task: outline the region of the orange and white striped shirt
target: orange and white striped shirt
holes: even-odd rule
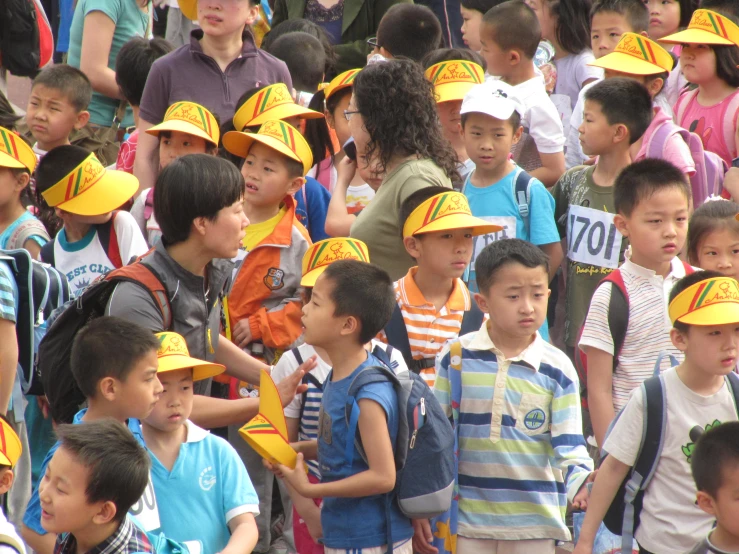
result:
[[[394,283],[396,298],[404,320],[411,348],[411,354],[414,360],[435,358],[447,341],[458,337],[465,311],[470,310],[472,299],[469,291],[461,279],[455,280],[453,289],[447,302],[438,311],[433,303],[427,301],[415,282],[414,276],[418,268],[413,266],[404,277]],[[433,387],[435,379],[435,367],[422,369],[420,374],[429,386]],[[385,332],[381,331],[377,339],[387,343]]]

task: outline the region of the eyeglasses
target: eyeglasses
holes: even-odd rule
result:
[[[352,115],[360,113],[358,110],[344,110],[344,115],[347,121],[350,121]]]
[[[378,42],[376,37],[371,37],[367,39],[366,42],[371,48],[379,48]]]

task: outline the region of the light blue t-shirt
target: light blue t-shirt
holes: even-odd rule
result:
[[[220,552],[225,548],[231,536],[227,523],[235,517],[245,513],[259,514],[259,500],[241,458],[227,441],[208,432],[187,421],[187,441],[181,445],[179,455],[170,473],[150,451],[151,471],[156,497],[160,499],[159,510],[161,529],[167,537],[179,542],[201,540],[204,554]]]
[[[0,262],[0,319],[4,319],[16,323],[18,310],[19,298],[18,289],[12,269],[6,262]],[[22,371],[19,363],[16,369],[16,378],[14,382],[9,408],[12,411],[14,422],[20,422],[24,421],[24,410],[23,395],[21,385]]]

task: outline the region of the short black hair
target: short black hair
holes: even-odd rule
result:
[[[401,234],[406,221],[413,211],[424,202],[433,197],[450,191],[447,188],[437,186],[428,186],[414,192],[405,199],[401,205],[399,213],[399,219]]]
[[[190,235],[193,221],[201,216],[214,221],[221,209],[228,207],[243,198],[245,191],[245,181],[238,168],[228,161],[206,154],[192,154],[178,158],[161,171],[157,179],[154,191],[154,213],[162,232],[162,240],[166,246],[186,241]]]
[[[727,229],[739,236],[739,221],[736,220],[736,216],[739,212],[739,204],[728,200],[705,202],[694,211],[690,218],[687,237],[687,245],[688,261],[695,266],[699,266],[699,249],[704,238],[714,231]]]
[[[616,212],[629,217],[638,204],[660,190],[677,188],[684,194],[688,203],[692,197],[690,185],[682,171],[669,162],[659,159],[648,158],[628,165],[617,177],[614,184],[614,203]]]
[[[33,87],[40,85],[50,89],[59,91],[65,95],[67,99],[77,112],[81,112],[86,110],[91,100],[93,91],[92,86],[87,76],[80,70],[72,66],[65,64],[46,66],[33,80]]]
[[[155,60],[174,50],[174,46],[164,39],[157,37],[148,40],[142,37],[134,37],[122,46],[116,58],[115,67],[115,80],[123,96],[132,106],[139,106],[150,70]]]
[[[330,39],[324,28],[314,22],[304,18],[298,18],[296,19],[288,19],[274,26],[264,37],[261,46],[262,49],[269,52],[274,42],[281,37],[287,34],[298,32],[305,32],[317,38],[323,47],[325,59],[325,64],[324,71],[327,81],[335,76],[335,69],[338,58]]]
[[[739,4],[734,0],[703,0],[700,4],[701,9],[707,9],[719,13],[723,15],[727,15],[739,18]]]
[[[504,266],[511,263],[517,263],[527,268],[534,268],[541,267],[548,275],[549,267],[549,258],[540,248],[526,241],[519,239],[502,239],[491,243],[482,249],[475,262],[476,281],[479,291],[483,294],[487,294],[494,281],[495,275]]]
[[[452,61],[461,60],[470,61],[476,63],[486,70],[486,63],[483,57],[478,52],[463,48],[439,48],[427,54],[422,61],[422,65],[425,70],[438,63],[446,61]]]
[[[159,344],[154,334],[149,330],[135,323],[116,317],[109,316],[93,319],[75,335],[71,352],[70,365],[73,376],[86,399],[96,397],[98,383],[104,378],[112,377],[120,381],[125,381],[135,366],[144,356],[158,350]],[[113,357],[110,352],[116,352]]]
[[[352,316],[358,319],[361,327],[358,338],[359,344],[365,344],[378,334],[387,324],[395,307],[395,296],[392,281],[386,271],[377,265],[353,260],[340,260],[329,265],[323,275],[333,283],[333,289],[330,296],[335,306],[334,316]]]
[[[35,176],[37,193],[41,193],[47,190],[57,183],[66,176],[86,159],[90,156],[90,152],[84,148],[74,145],[63,145],[52,149],[45,155],[41,159],[37,166]]]
[[[597,82],[585,92],[585,101],[598,103],[601,111],[610,125],[624,124],[629,132],[629,144],[633,144],[644,135],[654,116],[651,96],[645,86],[633,79],[616,77]]]
[[[283,35],[273,42],[267,51],[287,65],[292,81],[293,86],[296,90],[316,93],[324,77],[326,62],[326,54],[320,41],[313,35],[303,32],[296,32]]]
[[[88,503],[113,501],[116,508],[115,521],[122,521],[130,509],[143,495],[149,481],[150,461],[146,451],[123,424],[111,418],[106,418],[81,425],[73,424],[60,425],[55,429],[60,443],[59,449],[63,449],[74,457],[76,461],[90,471],[85,494]]]
[[[564,51],[574,54],[579,54],[584,50],[589,49],[591,44],[590,33],[590,13],[592,6],[592,0],[544,0],[554,22],[556,39]]]
[[[491,9],[496,6],[509,0],[461,0],[461,6],[468,10],[472,10],[477,11],[484,15],[486,13]]]
[[[504,51],[518,50],[528,59],[533,59],[542,38],[541,29],[538,19],[534,11],[522,1],[508,1],[491,8],[483,17],[484,28],[481,28],[481,33],[486,32],[490,33],[494,42]]]
[[[631,31],[637,34],[648,31],[649,23],[649,11],[642,0],[596,0],[594,3],[590,13],[591,23],[594,16],[600,13],[615,13],[624,17],[631,28]]]
[[[425,6],[417,4],[394,4],[383,16],[377,29],[376,37],[378,46],[383,48],[394,57],[406,57],[420,63],[424,56],[442,45],[442,30],[439,20],[431,9]]]
[[[736,468],[739,463],[739,422],[731,421],[716,425],[703,433],[696,443],[691,455],[691,469],[697,490],[706,493],[715,499],[723,483],[726,470]]]
[[[694,12],[694,11],[700,7],[700,0],[677,0],[680,8],[680,15],[679,28],[684,28],[688,26]]]
[[[668,305],[682,292],[688,288],[702,281],[719,277],[723,277],[723,274],[710,270],[700,270],[687,275],[677,281],[671,290],[669,297]],[[683,333],[687,333],[691,325],[677,321],[676,320],[673,324],[674,328]]]
[[[719,46],[713,45],[710,47],[714,50],[716,57],[716,76],[734,88],[739,87],[739,46],[734,45],[726,46]],[[735,23],[739,24],[736,18],[726,15],[726,17]]]

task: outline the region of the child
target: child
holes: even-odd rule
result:
[[[728,374],[734,371],[737,361],[737,332],[739,324],[739,286],[735,280],[716,273],[700,271],[679,280],[670,294],[669,318],[673,326],[669,333],[674,347],[684,354],[684,362],[665,371],[660,378],[665,399],[663,447],[652,479],[641,498],[641,510],[634,535],[642,552],[677,554],[686,552],[707,535],[712,527],[713,517],[696,506],[696,489],[689,472],[694,445],[691,430],[708,428],[738,419]],[[575,554],[590,553],[596,531],[618,489],[637,460],[645,421],[645,388],[639,387],[634,392],[606,440],[603,448],[609,453],[597,473]]]
[[[139,442],[143,443],[139,421],[150,414],[162,391],[162,387],[157,377],[158,363],[156,353],[159,343],[151,332],[135,324],[113,317],[102,317],[94,320],[79,332],[75,338],[70,362],[74,378],[87,400],[87,408],[80,410],[74,417],[74,424],[93,422],[111,417],[123,423],[128,422],[129,428]],[[38,554],[51,554],[56,537],[56,531],[43,526],[44,520],[42,510],[49,511],[38,502],[46,502],[36,489],[32,496],[23,519],[22,535],[27,544]],[[151,489],[147,502],[139,505],[135,511],[138,519],[149,530],[159,528],[159,518],[156,500]],[[45,476],[49,462],[59,446],[58,441],[45,457],[40,474]],[[151,499],[154,499],[154,506],[150,509]],[[56,391],[46,391],[50,396]],[[143,495],[142,489],[136,499]]]
[[[63,226],[54,240],[45,245],[41,254],[42,259],[66,274],[72,294],[78,295],[97,277],[126,264],[134,257],[144,254],[148,248],[139,227],[129,212],[116,210],[132,197],[138,187],[137,179],[129,174],[104,168],[94,155],[78,146],[69,145],[56,148],[42,159],[36,171],[36,193],[41,213],[52,210],[63,222]]]
[[[482,47],[480,40],[480,27],[485,13],[502,2],[499,0],[462,0],[460,3],[460,10],[463,22],[461,29],[463,41],[466,47],[475,52],[479,52]]]
[[[607,429],[617,412],[624,407],[632,391],[654,372],[655,362],[662,350],[679,357],[680,352],[671,342],[668,334],[665,298],[676,282],[691,269],[677,257],[685,243],[689,210],[690,188],[683,173],[666,161],[648,159],[630,165],[619,174],[613,188],[616,229],[630,242],[631,254],[619,269],[629,296],[627,325],[620,351],[615,348],[614,331],[610,317],[611,295],[617,294],[612,283],[607,281],[600,284],[593,295],[578,346],[587,354],[588,375],[587,386],[589,407],[597,444],[602,447]]]
[[[157,497],[169,500],[160,504],[161,529],[172,539],[185,543],[192,540],[201,540],[204,552],[250,553],[257,543],[257,529],[254,517],[258,512],[259,501],[244,466],[235,450],[223,439],[209,433],[189,420],[193,402],[193,383],[222,373],[225,368],[221,365],[190,358],[185,339],[177,333],[166,332],[157,334],[159,367],[157,375],[163,387],[162,393],[153,410],[142,422],[142,431],[152,463],[152,480]],[[175,501],[184,497],[189,499],[187,503]]]
[[[88,123],[90,115],[87,109],[91,99],[93,90],[89,80],[83,72],[76,68],[65,64],[47,66],[34,79],[26,110],[26,122],[32,135],[36,142],[33,147],[35,153],[40,159],[50,150],[58,146],[70,144],[70,136],[74,131],[82,129]]]
[[[569,359],[559,350],[543,340],[536,331],[545,321],[548,296],[548,260],[541,250],[519,239],[498,241],[486,247],[475,262],[479,293],[474,297],[482,310],[489,315],[488,323],[476,332],[465,335],[445,346],[438,358],[434,392],[448,417],[454,417],[459,435],[459,467],[457,479],[459,488],[458,533],[456,548],[458,554],[498,552],[554,554],[556,540],[570,540],[563,516],[569,499],[578,507],[584,495],[578,492],[592,467],[582,436],[577,374]],[[461,389],[451,384],[460,382],[452,373],[461,372]]]
[[[733,494],[737,485],[737,464],[739,460],[739,423],[730,421],[707,430],[697,442],[691,456],[691,471],[698,491],[697,504],[703,511],[716,518],[716,526],[689,554],[735,553],[739,551],[739,532],[733,510]]]
[[[4,416],[0,416],[0,434],[3,438],[0,442],[0,494],[6,495],[14,483],[14,468],[22,453],[22,444],[17,434]],[[10,554],[14,552],[18,554],[26,554],[25,545],[13,526],[7,519],[5,514],[0,509],[0,549],[6,554]]]
[[[377,30],[373,54],[379,54],[387,59],[395,57],[406,57],[419,63],[430,52],[443,46],[442,31],[439,20],[431,9],[423,5],[405,4],[396,4],[387,10],[380,21]]]
[[[354,377],[366,367],[378,365],[381,361],[365,349],[365,345],[385,326],[393,310],[394,300],[391,280],[385,271],[374,265],[354,260],[341,260],[331,264],[315,282],[310,302],[302,308],[306,342],[327,352],[333,364],[332,373],[324,385],[318,433],[318,459],[322,474],[321,483],[311,483],[302,467],[303,455],[299,453],[295,470],[279,466],[287,481],[299,495],[309,498],[324,498],[320,517],[326,554],[338,554],[350,549],[359,549],[368,554],[384,552],[390,540],[394,551],[400,554],[410,554],[413,531],[410,521],[401,513],[394,495],[388,509],[386,496],[395,486],[395,469],[394,454],[399,416],[395,390],[390,382],[373,383],[362,387],[356,396],[359,407],[359,437],[369,457],[369,463],[365,462],[354,447],[351,464],[346,464],[347,441],[354,441],[354,437],[347,436],[348,424],[345,418],[348,388]]]
[[[514,142],[513,158],[519,166],[547,186],[553,186],[565,170],[564,153],[563,149],[565,141],[561,118],[557,109],[547,94],[542,76],[536,73],[533,59],[541,38],[540,26],[533,10],[521,2],[506,2],[493,8],[485,14],[480,32],[482,55],[486,62],[488,74],[499,76],[501,80],[511,85],[513,92],[524,107],[521,120],[525,133],[522,138]],[[551,267],[556,268],[559,263],[552,263]]]
[[[304,343],[284,354],[273,369],[272,377],[277,384],[294,372],[301,362],[315,355],[317,359],[317,367],[310,374],[308,390],[301,396],[297,396],[285,409],[285,413],[290,443],[301,441],[301,445],[297,449],[302,452],[307,462],[310,483],[320,483],[321,474],[318,462],[307,447],[309,441],[315,442],[318,437],[318,416],[321,403],[323,385],[331,370],[331,359],[324,349]],[[312,289],[317,279],[331,263],[343,259],[353,259],[363,262],[370,262],[366,245],[360,241],[348,238],[336,238],[322,241],[313,245],[306,253],[303,259],[303,276],[301,282],[304,292],[304,305],[310,301]],[[291,494],[295,509],[293,513],[293,528],[296,550],[302,554],[318,554],[323,552],[323,546],[314,542],[323,535],[311,530],[310,518],[297,508],[305,499],[295,494]],[[389,347],[373,338],[368,345],[368,351],[372,352],[378,347],[383,348],[389,357],[391,368],[397,373],[408,370],[402,355],[398,350]],[[319,510],[321,499],[316,499],[317,507],[311,500],[312,511]],[[289,486],[288,492],[295,493]]]
[[[737,154],[737,112],[739,105],[739,27],[731,18],[707,10],[696,10],[687,29],[679,33],[662,37],[662,43],[683,44],[680,56],[681,69],[689,82],[698,86],[696,90],[682,92],[674,108],[675,122],[682,127],[696,133],[701,137],[705,149],[718,154],[730,167]]]
[[[642,0],[595,0],[590,17],[591,26],[590,39],[591,48],[596,61],[591,63],[599,67],[604,67],[597,64],[597,60],[609,54],[615,50],[623,34],[627,32],[645,35],[649,25],[648,12]],[[587,157],[583,154],[579,140],[579,129],[583,120],[584,94],[594,82],[581,89],[572,111],[567,134],[566,151],[566,163],[568,170],[587,161]],[[665,101],[665,106],[671,111],[671,107]]]
[[[23,205],[22,198],[30,195],[27,189],[36,166],[36,154],[20,136],[0,126],[0,206],[0,249],[13,249],[26,248],[34,259],[38,259],[43,246],[50,238],[43,224],[37,219]]]
[[[406,250],[417,263],[404,277],[393,284],[397,303],[396,314],[400,316],[405,333],[390,324],[378,337],[401,351],[411,371],[421,374],[429,387],[433,387],[435,376],[434,364],[436,356],[447,342],[459,336],[465,318],[479,313],[478,329],[483,317],[470,297],[469,291],[461,279],[473,255],[474,236],[502,232],[502,227],[472,216],[466,197],[458,192],[440,192],[431,186],[412,193],[401,205],[400,219],[403,224],[403,239]]]
[[[550,258],[552,278],[563,258],[561,245],[554,218],[554,199],[537,179],[532,178],[528,186],[527,217],[522,215],[518,197],[515,193],[515,184],[523,170],[509,160],[510,148],[519,141],[522,133],[521,123],[525,111],[513,88],[500,81],[493,81],[473,87],[465,98],[461,112],[463,134],[467,151],[475,165],[475,170],[468,176],[463,190],[469,201],[473,215],[480,217],[503,228],[502,233],[486,234],[476,239],[471,260],[474,266],[477,256],[489,242],[503,238],[521,238],[539,246]],[[473,292],[477,292],[475,271],[471,270],[466,282]],[[545,324],[541,331],[548,340],[548,329]]]
[[[284,34],[272,43],[267,51],[278,59],[285,62],[291,75],[293,87],[297,93],[298,104],[307,105],[312,95],[316,92],[323,81],[326,62],[326,54],[320,41],[309,33],[301,32]]]
[[[566,281],[566,311],[564,336],[567,353],[573,361],[580,330],[585,320],[591,298],[602,278],[620,265],[627,243],[617,231],[614,220],[616,214],[613,192],[614,182],[621,171],[631,163],[629,147],[642,135],[649,124],[652,114],[652,100],[645,87],[636,82],[621,78],[602,81],[589,88],[585,94],[584,120],[579,130],[583,152],[589,156],[599,156],[595,166],[576,167],[566,172],[551,191],[556,203],[555,215],[560,233],[567,245],[568,270]],[[587,239],[598,233],[609,240]]]
[[[141,37],[135,37],[122,46],[116,58],[115,77],[122,94],[132,109],[135,126],[138,126],[139,116],[139,107],[149,72],[154,61],[172,51],[173,47],[169,42],[158,37],[148,40]],[[132,174],[138,140],[138,130],[134,130],[122,144],[117,159],[115,169],[124,171]]]
[[[689,262],[695,266],[707,270],[715,271],[727,276],[735,278],[739,277],[739,224],[735,217],[739,211],[739,206],[731,201],[718,200],[707,202],[700,206],[691,216],[688,228],[687,243],[687,253]]]
[[[57,536],[54,552],[58,554],[79,554],[112,551],[119,553],[154,553],[154,548],[145,533],[125,514],[140,499],[148,484],[150,463],[144,448],[121,423],[110,418],[86,424],[83,428],[77,425],[59,425],[56,430],[60,443],[48,465],[38,488],[43,512],[42,525],[47,532]]]
[[[162,123],[147,130],[146,134],[159,137],[159,158],[160,170],[168,166],[173,160],[188,154],[201,153],[217,155],[220,133],[218,120],[207,108],[191,102],[179,102],[169,107]],[[149,246],[153,246],[161,237],[161,230],[154,216],[154,188],[142,192],[136,199],[131,210],[132,215],[146,239]]]

